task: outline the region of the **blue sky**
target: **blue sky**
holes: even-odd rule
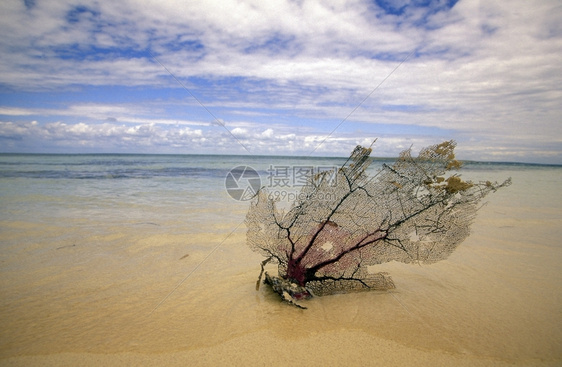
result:
[[[192,153],[310,155],[346,156],[357,144],[369,144],[377,137],[374,156],[394,156],[411,145],[414,150],[449,139],[458,140],[457,156],[462,159],[548,163],[562,164],[562,5],[558,0],[534,2],[525,0],[501,1],[441,0],[242,1],[236,0],[144,1],[4,0],[0,5],[0,152],[93,153]]]

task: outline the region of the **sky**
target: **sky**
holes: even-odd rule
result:
[[[558,0],[529,1],[525,0],[342,0],[338,1],[278,0],[138,0],[102,1],[56,0],[2,0],[0,10],[0,153],[111,153],[222,154],[347,156],[357,144],[369,145],[377,138],[372,156],[391,157],[408,148],[415,150],[450,139],[457,140],[457,158],[468,160],[505,161],[562,164],[562,3]]]

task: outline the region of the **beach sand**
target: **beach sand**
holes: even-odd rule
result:
[[[562,245],[562,200],[558,185],[562,176],[559,169],[533,172],[523,171],[507,172],[513,179],[513,185],[490,196],[473,225],[471,235],[446,261],[422,266],[392,263],[380,265],[379,270],[389,272],[397,286],[392,292],[370,292],[314,298],[306,303],[307,311],[284,304],[268,288],[254,289],[262,258],[245,247],[244,207],[238,204],[216,209],[217,214],[229,212],[224,222],[202,222],[195,232],[158,218],[144,221],[111,218],[106,221],[73,215],[67,222],[46,218],[41,220],[1,222],[2,247],[0,277],[0,365],[6,366],[239,365],[251,366],[284,365],[485,366],[553,366],[562,364]],[[499,172],[498,179],[506,177],[506,172]],[[275,266],[268,266],[268,271],[275,272]]]

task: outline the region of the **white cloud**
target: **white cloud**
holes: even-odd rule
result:
[[[395,156],[401,151],[411,147],[415,150],[440,141],[431,136],[406,137],[398,134],[377,134],[368,135],[342,134],[326,139],[328,135],[307,131],[291,132],[291,127],[279,125],[262,130],[258,128],[234,128],[230,131],[249,151],[245,150],[240,144],[233,144],[233,139],[229,132],[221,127],[206,129],[194,129],[188,126],[159,124],[147,124],[127,125],[116,123],[87,123],[67,124],[59,121],[45,124],[34,122],[24,123],[0,122],[0,138],[6,151],[15,151],[26,143],[28,150],[33,152],[56,151],[66,148],[74,152],[102,151],[148,153],[168,153],[172,152],[191,153],[281,154],[346,156],[358,144],[368,146],[377,138],[373,156]],[[461,137],[461,143],[457,150],[461,159],[477,159],[482,155],[489,156],[496,160],[510,160],[515,157],[520,161],[552,160],[560,156],[555,146],[544,146],[542,151],[535,151],[532,143],[522,138],[516,143],[497,149],[497,138],[489,137],[482,141]]]
[[[7,144],[8,148],[12,145],[20,144],[24,141],[30,144],[40,143],[39,151],[46,148],[75,147],[114,147],[121,151],[137,150],[141,147],[160,146],[168,146],[183,147],[187,150],[192,149],[191,144],[199,142],[204,137],[201,129],[194,129],[184,126],[166,129],[161,125],[154,124],[126,125],[111,123],[83,123],[69,124],[58,121],[41,125],[36,122],[26,123],[0,122],[0,140]],[[165,151],[156,149],[155,153]]]

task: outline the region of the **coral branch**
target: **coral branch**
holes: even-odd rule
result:
[[[261,190],[253,201],[246,217],[248,246],[267,258],[262,264],[258,287],[267,261],[278,263],[279,278],[266,275],[265,281],[286,300],[312,293],[318,295],[374,289],[390,289],[395,287],[390,277],[383,273],[371,274],[367,267],[389,261],[431,263],[447,258],[469,234],[471,224],[479,207],[478,203],[489,193],[511,184],[510,178],[501,184],[488,181],[477,183],[462,180],[459,175],[449,172],[461,167],[454,154],[455,142],[449,141],[422,149],[417,157],[412,157],[410,149],[402,152],[393,166],[385,165],[371,178],[365,172],[370,163],[371,148],[356,147],[347,161],[334,173],[337,182],[333,186],[326,178],[327,173],[312,177],[288,212],[284,213],[277,210],[275,201],[269,198],[265,189]]]

